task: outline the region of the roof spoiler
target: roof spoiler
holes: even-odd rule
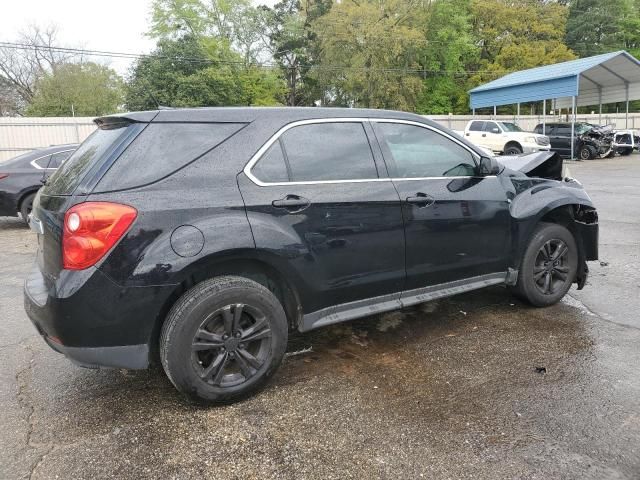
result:
[[[151,111],[131,112],[111,115],[95,118],[94,121],[99,128],[107,129],[116,125],[121,125],[124,123],[149,123],[158,115],[158,110]]]

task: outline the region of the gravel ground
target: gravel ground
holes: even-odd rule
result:
[[[584,183],[599,208],[601,220],[601,262],[591,262],[592,275],[584,291],[572,291],[561,304],[545,309],[532,309],[512,298],[504,288],[493,288],[292,337],[289,356],[271,385],[258,396],[231,406],[206,408],[189,405],[176,393],[161,371],[87,370],[75,366],[43,344],[22,309],[22,281],[33,260],[35,237],[16,219],[0,218],[0,478],[180,478],[338,479],[351,478],[591,478],[640,478],[640,292],[640,155],[570,164],[571,173]]]

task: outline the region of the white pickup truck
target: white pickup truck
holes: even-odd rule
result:
[[[529,153],[550,150],[550,141],[548,136],[523,131],[514,123],[508,122],[481,120],[471,120],[467,125],[464,131],[459,133],[473,143],[497,153],[508,155],[514,155],[522,153]]]

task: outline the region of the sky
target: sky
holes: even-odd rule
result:
[[[0,41],[16,41],[19,32],[31,24],[42,26],[53,24],[58,25],[58,46],[131,53],[148,53],[153,49],[154,41],[144,35],[149,30],[151,0],[0,0]],[[108,64],[122,74],[126,73],[131,60],[102,58],[99,62]],[[278,0],[261,0],[255,3],[272,5]]]

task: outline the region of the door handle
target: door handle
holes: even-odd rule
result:
[[[429,207],[435,203],[435,199],[429,195],[421,192],[417,192],[415,196],[407,197],[406,202],[415,205],[419,208]]]
[[[293,213],[301,211],[305,209],[310,205],[310,201],[306,198],[295,195],[287,195],[285,198],[272,201],[272,206],[276,208],[281,208]]]
[[[466,136],[470,136],[470,133],[466,133]]]
[[[486,137],[486,134],[484,133],[483,132],[482,137]]]

